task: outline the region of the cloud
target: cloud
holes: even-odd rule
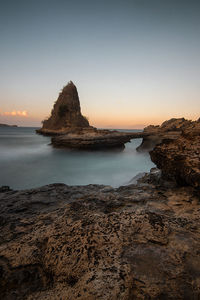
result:
[[[18,116],[27,117],[28,115],[27,111],[26,110],[20,111],[16,111],[14,110],[10,112],[2,112],[1,115],[6,116]]]

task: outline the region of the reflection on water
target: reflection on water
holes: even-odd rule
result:
[[[50,146],[50,138],[35,134],[35,128],[30,128],[20,127],[18,128],[0,128],[0,185],[8,185],[12,188],[17,189],[23,189],[41,186],[47,184],[60,182],[70,185],[101,184],[116,186],[122,185],[126,183],[138,173],[147,171],[154,166],[150,159],[148,154],[140,154],[136,152],[135,148],[141,143],[141,139],[134,140],[130,143],[126,144],[126,149],[122,152],[95,152],[73,151],[62,149],[55,149]]]

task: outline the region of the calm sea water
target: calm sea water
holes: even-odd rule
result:
[[[70,185],[103,184],[107,185],[118,186],[125,184],[131,180],[136,175],[141,172],[149,171],[154,165],[151,161],[148,154],[140,154],[135,151],[136,147],[141,143],[141,139],[134,140],[130,143],[126,144],[126,149],[122,152],[87,152],[71,151],[63,149],[55,149],[50,146],[50,138],[35,134],[35,128],[25,127],[9,128],[0,128],[0,186],[7,185],[14,189],[23,189],[37,187],[47,184],[54,183],[64,183]]]

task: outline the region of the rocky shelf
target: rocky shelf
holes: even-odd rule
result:
[[[184,130],[191,127],[191,126],[195,126],[196,122],[188,121],[183,118],[176,119],[174,118],[164,122],[161,126],[149,126],[145,128],[142,132],[123,132],[107,130],[100,130],[93,127],[87,128],[75,128],[67,133],[65,132],[62,134],[55,133],[56,136],[51,139],[53,146],[58,147],[62,147],[74,149],[92,150],[111,149],[116,148],[120,149],[124,149],[126,143],[134,139],[142,138],[142,143],[136,150],[140,152],[147,151],[151,151],[155,146],[161,144],[164,140],[171,141],[175,141],[180,138]],[[199,125],[199,120],[197,122]]]
[[[143,134],[140,132],[133,133],[127,132],[112,131],[108,130],[99,130],[95,129],[91,130],[86,129],[79,132],[72,133],[56,136],[51,139],[53,147],[61,147],[73,149],[84,150],[101,150],[120,149],[124,149],[125,143],[129,142],[134,138],[143,138]]]

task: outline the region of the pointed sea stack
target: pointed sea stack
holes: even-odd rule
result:
[[[54,135],[71,132],[77,131],[81,129],[90,127],[88,120],[81,113],[80,103],[78,93],[76,87],[71,80],[62,90],[59,95],[57,100],[55,103],[53,108],[51,112],[51,116],[47,119],[43,121],[43,127],[36,132],[47,135]]]
[[[94,127],[90,126],[88,120],[81,113],[80,104],[77,90],[75,85],[70,81],[67,86],[64,87],[55,103],[50,116],[47,120],[43,121],[43,127],[35,132],[40,134],[52,136],[51,143],[54,147],[60,147],[73,149],[80,150],[108,150],[112,149],[122,150],[125,148],[124,143],[130,142],[131,138],[139,138],[143,137],[140,132],[136,133],[112,131],[108,130],[100,130]]]

